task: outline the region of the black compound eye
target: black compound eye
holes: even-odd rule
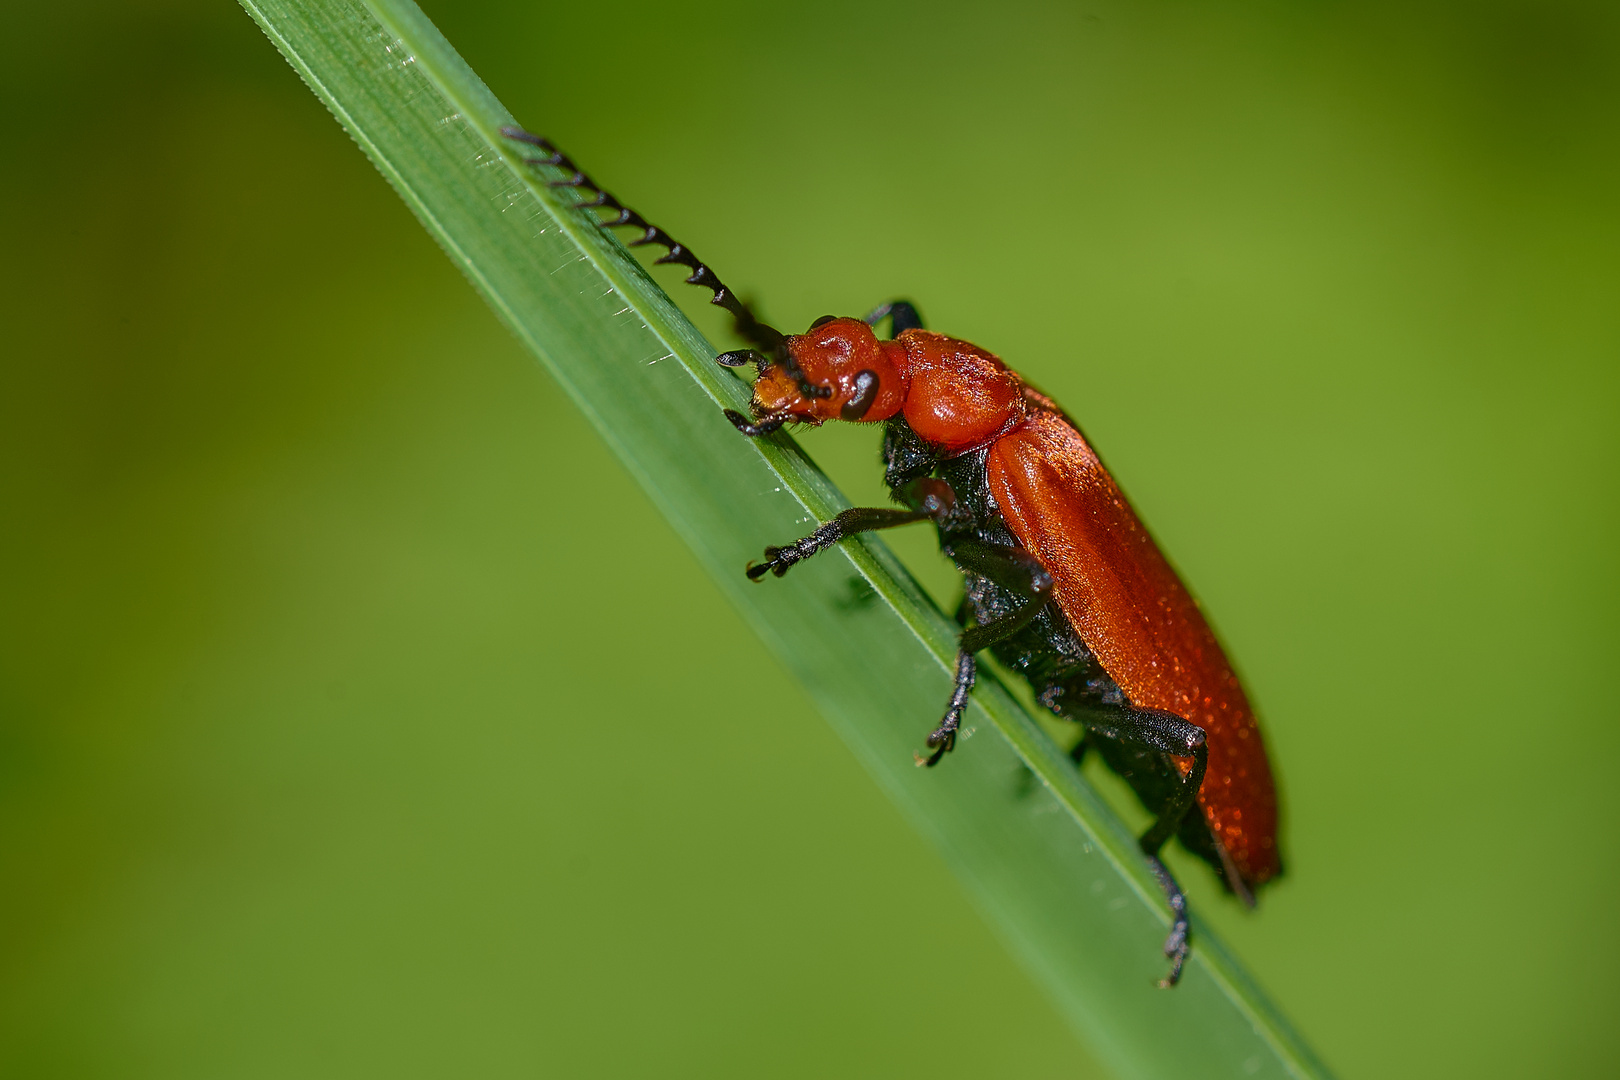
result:
[[[872,370],[861,370],[854,378],[856,393],[840,410],[840,418],[847,421],[857,421],[863,418],[874,402],[880,387],[878,376]]]
[[[836,320],[837,316],[829,315],[825,315],[816,319],[810,326],[810,330],[814,330],[825,324]]]

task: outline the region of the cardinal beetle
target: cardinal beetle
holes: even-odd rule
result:
[[[886,482],[900,507],[847,509],[803,539],[766,551],[745,573],[753,580],[785,574],[793,565],[853,534],[930,520],[936,526],[941,547],[966,580],[954,684],[943,719],[927,739],[929,767],[954,748],[982,649],[1027,679],[1043,707],[1084,727],[1074,760],[1093,750],[1130,784],[1155,820],[1138,842],[1175,916],[1164,950],[1172,965],[1161,987],[1177,983],[1188,951],[1187,900],[1158,855],[1171,835],[1212,865],[1228,888],[1252,907],[1254,889],[1280,874],[1275,789],[1261,733],[1245,692],[1201,611],[1071,417],[991,354],[973,344],[924,329],[916,307],[902,300],[882,305],[864,318],[824,316],[801,335],[784,335],[762,322],[689,250],[606,192],[544,138],[510,126],[502,134],[542,151],[525,163],[558,167],[567,175],[549,184],[583,192],[582,207],[607,211],[599,225],[639,229],[630,246],[658,244],[667,252],[655,261],[688,267],[688,283],[707,287],[753,347],[715,357],[725,367],[755,366],[750,418],[726,409],[726,417],[744,436],[761,437],[791,422],[818,425],[828,420],[883,424]],[[875,329],[887,320],[891,337],[880,340]]]

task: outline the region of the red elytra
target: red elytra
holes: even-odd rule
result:
[[[1259,726],[1240,682],[1200,610],[1082,434],[1061,415],[1043,409],[997,441],[991,449],[991,484],[1012,532],[1055,575],[1055,600],[1131,703],[1175,713],[1205,729],[1208,748],[1208,768],[1196,798],[1211,830],[1250,889],[1273,878],[1281,870],[1276,841],[1277,811],[1275,789]]]

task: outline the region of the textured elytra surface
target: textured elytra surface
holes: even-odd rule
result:
[[[1198,802],[1216,837],[1251,886],[1265,883],[1279,871],[1275,785],[1260,729],[1244,689],[1199,608],[1084,437],[1062,415],[1038,410],[1023,426],[991,446],[987,476],[1012,532],[1054,572],[1056,601],[1107,672],[1135,705],[1168,711],[1198,724],[1207,732],[1208,764]]]

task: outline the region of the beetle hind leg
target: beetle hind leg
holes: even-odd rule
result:
[[[1194,806],[1207,769],[1207,750],[1205,729],[1170,712],[1119,705],[1090,708],[1084,720],[1088,731],[1080,746],[1112,741],[1139,751],[1175,758],[1192,758],[1192,766],[1164,799],[1155,822],[1139,837],[1139,846],[1170,907],[1172,916],[1170,932],[1164,943],[1164,953],[1171,962],[1170,972],[1158,985],[1166,988],[1177,985],[1189,952],[1189,922],[1186,896],[1159,856],[1162,848]]]
[[[1162,810],[1158,819],[1138,840],[1150,869],[1165,895],[1172,912],[1172,926],[1164,944],[1164,955],[1171,960],[1171,971],[1157,984],[1162,988],[1174,987],[1179,980],[1189,951],[1189,924],[1185,894],[1160,858],[1159,853],[1186,815],[1196,804],[1196,797],[1203,780],[1207,764],[1207,752],[1203,729],[1174,717],[1197,734],[1189,734],[1188,741],[1197,740],[1193,748],[1194,763],[1171,802]]]
[[[1144,845],[1144,854],[1150,870],[1164,893],[1172,911],[1172,925],[1163,947],[1164,954],[1171,962],[1170,972],[1158,983],[1160,988],[1169,989],[1179,982],[1189,950],[1189,929],[1188,908],[1185,894],[1156,853],[1147,852]]]

